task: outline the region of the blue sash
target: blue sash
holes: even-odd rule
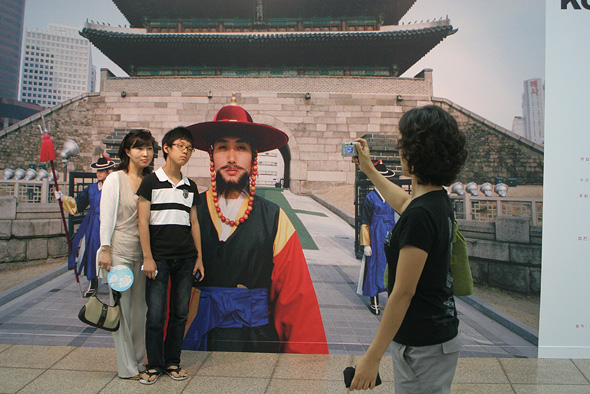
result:
[[[185,336],[182,349],[187,350],[207,350],[207,333],[215,328],[235,328],[264,326],[269,323],[268,300],[268,292],[266,288],[249,289],[237,288],[209,287],[202,287],[201,291],[198,312]]]

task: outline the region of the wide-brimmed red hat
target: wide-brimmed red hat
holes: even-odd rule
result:
[[[288,141],[288,136],[282,131],[269,125],[254,123],[249,113],[243,108],[237,105],[234,104],[225,106],[218,111],[213,121],[197,123],[187,127],[191,132],[193,137],[193,144],[194,148],[207,152],[217,139],[227,136],[242,137],[248,140],[258,152],[264,152],[279,148],[285,145]]]

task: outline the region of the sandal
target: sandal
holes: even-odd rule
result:
[[[185,370],[181,376],[180,372],[184,370],[178,365],[169,365],[165,370],[166,374],[172,379],[178,381],[184,380],[188,378],[188,375]],[[174,374],[178,375],[176,376],[172,375]]]
[[[139,380],[139,382],[146,385],[150,385],[156,383],[156,382],[162,373],[161,371],[153,369],[149,370],[147,370],[142,373],[142,377]],[[154,378],[155,379],[151,380],[153,376]],[[148,378],[144,378],[145,375]]]

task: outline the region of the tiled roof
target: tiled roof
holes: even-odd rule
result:
[[[85,37],[123,69],[129,72],[131,65],[137,66],[150,65],[158,67],[165,66],[270,66],[347,66],[390,66],[395,65],[400,74],[410,67],[446,37],[456,31],[447,20],[416,25],[402,26],[392,26],[379,31],[297,32],[199,33],[146,33],[146,29],[135,29],[119,28],[87,23],[80,34]]]
[[[145,20],[153,20],[162,18],[179,19],[190,17],[199,18],[253,18],[256,2],[255,0],[129,0],[112,0],[133,27],[144,27]],[[263,1],[265,17],[270,18],[340,17],[364,15],[368,16],[383,17],[385,24],[397,24],[415,2],[417,0],[275,0],[271,1]]]

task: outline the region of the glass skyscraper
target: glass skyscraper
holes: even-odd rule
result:
[[[542,79],[538,78],[524,81],[524,89],[522,107],[525,131],[524,137],[536,143],[543,144],[544,142],[544,118],[545,110],[544,83]]]
[[[40,105],[44,107],[50,107],[66,100],[95,90],[96,72],[92,63],[90,42],[78,34],[78,29],[73,27],[49,23],[47,31],[34,28],[26,29],[25,36],[22,69],[21,101]]]
[[[16,100],[18,96],[19,70],[21,55],[22,36],[24,19],[25,5],[25,0],[1,0],[0,5],[0,44],[0,98]]]

